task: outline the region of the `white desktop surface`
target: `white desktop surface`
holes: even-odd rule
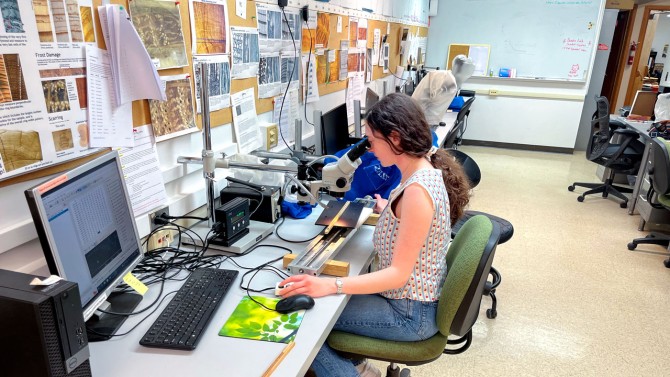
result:
[[[446,126],[439,126],[434,130],[437,135],[438,139],[438,146],[442,146],[449,132],[450,132],[454,125],[458,112],[449,111],[445,113],[445,114],[442,118],[442,122],[444,122]]]
[[[243,270],[225,297],[206,329],[194,351],[182,351],[145,347],[138,344],[141,338],[172,297],[165,300],[160,308],[128,335],[102,342],[90,343],[91,367],[94,376],[139,376],[143,377],[158,376],[217,376],[234,377],[261,376],[284,348],[285,344],[218,336],[219,331],[246,293],[238,287]],[[295,339],[295,346],[272,375],[273,377],[286,376],[303,376],[347,302],[350,296],[338,295],[315,299],[315,307],[307,311]],[[357,275],[366,270],[373,257],[372,239],[373,227],[364,225],[357,232],[338,255],[336,259],[350,262],[350,275]],[[282,237],[293,240],[305,239],[319,233],[323,227],[314,225],[319,213],[318,208],[307,219],[299,220],[287,219],[279,231]],[[285,254],[283,250],[261,246],[250,254],[234,260],[246,267],[256,266]],[[273,286],[281,279],[271,272],[261,272],[252,280],[252,288],[259,289]],[[263,245],[272,244],[288,247],[298,254],[308,243],[290,244],[282,241],[273,234],[259,243]],[[147,292],[138,309],[152,302],[158,293],[159,286],[155,285]],[[126,320],[118,333],[126,332],[145,316],[141,314]],[[170,282],[165,285],[164,294],[179,288],[183,282]],[[236,269],[232,262],[224,262],[220,268]],[[274,265],[281,268],[281,260]],[[273,296],[273,290],[267,293]],[[251,273],[245,280],[246,284]]]

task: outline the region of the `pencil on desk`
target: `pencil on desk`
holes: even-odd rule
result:
[[[262,376],[263,377],[267,377],[271,375],[277,368],[279,365],[295,345],[295,341],[291,341],[281,352],[273,362],[268,368]]]

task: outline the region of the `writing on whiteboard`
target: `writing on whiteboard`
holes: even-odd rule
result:
[[[570,71],[568,73],[568,77],[571,78],[577,78],[579,74],[579,64],[573,64],[571,67]]]
[[[563,50],[572,51],[587,52],[591,52],[592,41],[586,41],[580,38],[572,39],[574,38],[563,38],[562,48]]]

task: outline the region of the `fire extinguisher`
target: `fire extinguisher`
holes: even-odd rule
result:
[[[637,49],[637,42],[632,42],[631,45],[627,62],[628,65],[632,65],[634,61],[636,49]]]

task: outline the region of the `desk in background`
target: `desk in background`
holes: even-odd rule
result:
[[[103,377],[132,376],[221,376],[232,377],[261,376],[285,347],[284,343],[276,343],[218,336],[218,332],[246,293],[238,287],[242,271],[214,315],[195,351],[180,351],[145,347],[138,344],[141,338],[166,305],[168,300],[154,313],[128,335],[103,342],[90,344],[92,375]],[[335,295],[316,299],[315,307],[307,311],[295,339],[295,346],[274,372],[272,377],[304,375],[349,299],[347,295]],[[366,270],[373,258],[373,249],[371,245],[373,227],[363,225],[338,255],[337,259],[350,262],[350,275],[357,275]],[[324,227],[313,225],[321,211],[314,211],[308,218],[301,220],[286,220],[280,231],[283,238],[294,240],[301,240],[318,233]],[[247,267],[256,266],[284,254],[283,250],[267,247],[260,247],[248,255],[234,259],[240,264]],[[268,272],[259,272],[251,283],[253,288],[273,287],[280,277]],[[280,240],[273,234],[259,244],[286,246],[298,254],[308,243],[290,244]],[[119,330],[119,334],[126,332],[138,323],[145,316],[141,314],[129,318]],[[157,297],[158,286],[153,286],[143,299],[140,309]],[[167,282],[163,294],[178,289],[183,282]],[[224,262],[220,267],[226,269],[237,269],[231,262]],[[274,265],[281,269],[281,260]]]
[[[434,130],[437,135],[438,139],[438,146],[442,148],[446,138],[449,133],[454,127],[458,112],[454,112],[448,111],[450,112],[446,112],[442,119],[446,126],[439,126]]]
[[[663,224],[670,223],[670,212],[664,209],[659,209],[653,208],[647,200],[646,196],[650,186],[647,172],[649,167],[651,166],[650,153],[652,138],[648,135],[648,130],[652,123],[651,121],[635,121],[616,115],[612,115],[610,119],[620,121],[626,124],[628,128],[636,131],[640,136],[639,140],[645,144],[645,148],[633,189],[633,192],[628,205],[628,215],[636,214],[636,210],[641,216],[640,223],[638,227],[639,230],[643,231],[647,222],[652,223]]]

